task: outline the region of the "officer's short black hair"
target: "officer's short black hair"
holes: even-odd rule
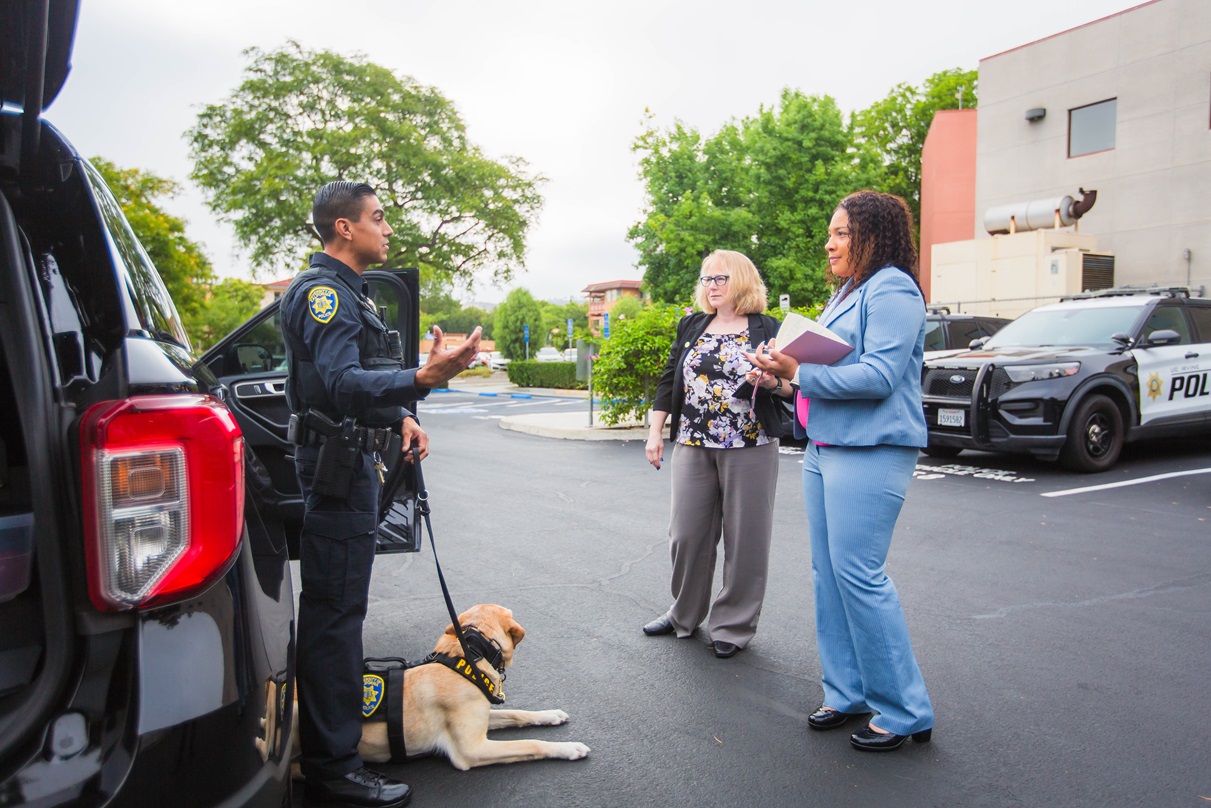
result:
[[[335,236],[335,223],[340,217],[358,222],[365,197],[377,195],[375,191],[369,184],[349,181],[334,181],[323,186],[315,196],[312,211],[312,221],[323,243],[327,245]]]

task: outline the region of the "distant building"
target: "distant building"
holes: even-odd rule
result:
[[[933,302],[954,302],[940,298],[937,246],[966,239],[1010,241],[1015,236],[990,234],[999,228],[984,221],[988,211],[1081,195],[1079,189],[1097,190],[1097,201],[1076,223],[1063,223],[1062,230],[1096,238],[1053,248],[1096,252],[1085,261],[1047,262],[1040,271],[1052,275],[1070,265],[1078,275],[1056,286],[1157,284],[1211,287],[1211,2],[1206,0],[1154,0],[980,61],[978,111],[940,113],[934,120],[922,154],[922,255],[923,283]],[[974,147],[974,183],[970,180]]]
[[[601,333],[604,314],[612,310],[619,300],[625,297],[632,297],[640,300],[644,299],[640,280],[616,280],[612,281],[592,284],[585,287],[581,292],[587,295],[588,303],[588,322],[590,331],[594,334]]]
[[[295,277],[293,275],[287,278],[281,279],[260,285],[264,291],[260,306],[263,308],[283,295]]]

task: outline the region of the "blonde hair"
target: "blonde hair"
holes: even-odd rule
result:
[[[736,312],[745,315],[765,312],[768,305],[768,293],[765,285],[752,261],[745,255],[739,252],[728,250],[715,250],[704,259],[701,269],[706,272],[725,274],[729,276],[726,294]],[[694,300],[699,308],[709,314],[715,314],[716,310],[709,302],[708,289],[698,281]]]

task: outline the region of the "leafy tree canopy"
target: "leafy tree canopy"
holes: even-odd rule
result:
[[[495,281],[508,281],[523,259],[526,236],[542,202],[536,186],[542,181],[521,158],[489,159],[467,139],[464,124],[453,104],[438,91],[358,57],[347,57],[328,51],[310,51],[293,41],[274,51],[250,48],[243,82],[226,100],[205,107],[187,136],[194,165],[191,176],[207,194],[209,207],[232,224],[259,271],[293,271],[319,242],[308,221],[315,191],[331,180],[365,181],[376,188],[394,231],[388,265],[426,267],[457,281],[469,281],[477,271],[489,271]]]
[[[903,196],[919,217],[920,152],[935,111],[958,106],[961,86],[964,106],[976,105],[976,71],[947,70],[930,77],[920,89],[902,84],[867,110],[854,114],[848,124],[833,98],[784,90],[777,105],[721,127],[715,135],[705,136],[679,122],[664,132],[649,124],[633,144],[647,197],[647,211],[627,234],[639,253],[645,286],[654,301],[675,302],[692,297],[702,259],[714,249],[734,249],[751,257],[761,271],[773,303],[785,292],[797,308],[820,304],[828,295],[823,247],[827,236],[827,225],[838,200],[853,191],[868,187]]]

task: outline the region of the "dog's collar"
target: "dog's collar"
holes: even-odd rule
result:
[[[503,691],[492,679],[488,674],[481,670],[471,661],[463,657],[453,657],[445,654],[433,653],[424,661],[440,663],[464,677],[478,688],[491,703],[496,705],[503,704],[505,700]],[[504,679],[503,671],[498,671],[501,676],[501,685]]]

